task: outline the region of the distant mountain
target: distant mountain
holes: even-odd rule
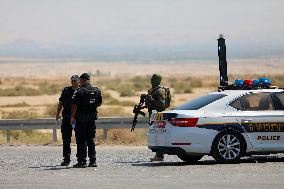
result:
[[[172,45],[150,44],[113,44],[88,44],[77,42],[70,45],[60,44],[45,46],[36,42],[36,41],[28,39],[20,39],[8,44],[0,45],[0,57],[41,58],[71,58],[92,59],[104,61],[116,61],[139,60],[179,60],[202,59],[217,59],[217,42],[213,43],[193,44],[178,44]],[[228,43],[227,46],[228,57],[233,58],[248,58],[284,56],[284,44],[258,44],[241,42],[243,43],[233,44]]]

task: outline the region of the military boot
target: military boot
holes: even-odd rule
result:
[[[86,162],[79,162],[76,164],[72,166],[75,168],[86,168],[87,166]]]

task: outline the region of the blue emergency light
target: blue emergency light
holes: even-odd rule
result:
[[[264,78],[259,78],[259,84],[265,86],[269,86],[273,83],[272,82],[269,78],[262,77]]]
[[[236,79],[234,83],[235,85],[236,86],[240,87],[244,85],[244,80],[237,79],[237,81]]]
[[[255,87],[259,86],[260,82],[259,80],[253,80],[252,86]]]

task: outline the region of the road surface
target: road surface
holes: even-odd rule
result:
[[[79,188],[83,189],[88,188],[103,188],[110,189],[114,188],[129,189],[148,188],[146,189],[167,188],[175,189],[188,188],[259,188],[283,188],[284,184],[284,154],[280,154],[271,156],[260,156],[250,157],[242,160],[240,164],[217,164],[211,157],[207,156],[203,157],[199,163],[194,165],[189,165],[181,161],[175,156],[165,156],[165,162],[156,163],[152,163],[147,160],[154,154],[145,147],[109,146],[101,146],[97,147],[97,151],[98,167],[81,169],[69,167],[63,167],[59,166],[61,159],[61,146],[0,146],[0,188],[7,189],[11,188],[32,189],[60,188],[64,189]],[[72,156],[72,164],[76,163],[75,155]],[[75,154],[76,149],[74,145],[71,151]]]

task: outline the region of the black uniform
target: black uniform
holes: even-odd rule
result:
[[[89,84],[86,84],[74,93],[72,100],[72,103],[77,105],[77,110],[75,116],[76,124],[75,131],[77,147],[77,159],[79,163],[86,163],[87,149],[88,146],[88,155],[89,159],[92,163],[96,162],[96,155],[94,137],[95,139],[96,129],[95,121],[97,118],[97,107],[101,105],[102,101],[101,91],[97,87],[93,87]]]
[[[71,113],[72,97],[75,91],[72,87],[73,86],[71,86],[63,89],[62,93],[59,99],[59,101],[63,103],[63,111],[62,113],[63,117],[62,122],[61,129],[63,144],[63,153],[64,161],[69,162],[70,162],[71,149],[70,146],[72,134],[72,129],[73,131],[71,124],[70,125]]]

